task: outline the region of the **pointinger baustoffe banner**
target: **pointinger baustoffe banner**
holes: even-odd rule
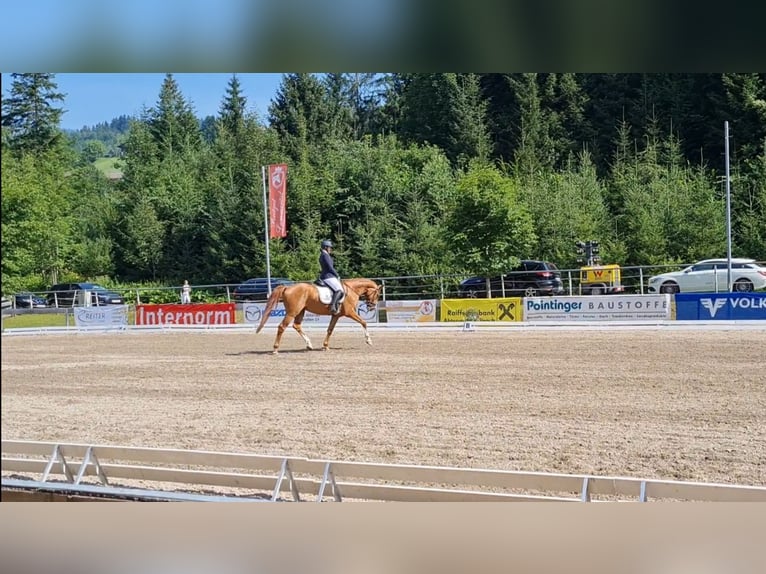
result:
[[[524,321],[613,321],[642,320],[670,320],[671,302],[669,293],[659,295],[616,295],[549,297],[537,297],[523,298]]]

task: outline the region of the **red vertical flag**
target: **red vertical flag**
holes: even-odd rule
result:
[[[287,164],[268,165],[269,197],[269,209],[270,217],[269,230],[270,238],[282,238],[286,237],[286,195]]]

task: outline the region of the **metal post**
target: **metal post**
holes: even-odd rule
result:
[[[726,213],[727,235],[727,291],[732,292],[732,253],[731,230],[731,210],[730,187],[730,174],[729,151],[729,126],[728,121],[724,121],[725,133],[725,163],[726,185]]]
[[[265,228],[265,248],[266,260],[267,282],[267,292],[270,297],[271,294],[271,290],[270,260],[269,237],[268,208],[267,198],[266,177],[266,167],[262,166],[263,197],[264,218]]]

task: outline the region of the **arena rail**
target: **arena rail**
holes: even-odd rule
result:
[[[628,500],[741,501],[745,502],[766,501],[766,486],[753,486],[566,474],[321,460],[308,458],[207,451],[13,440],[2,440],[2,488],[4,500],[59,500],[104,499],[184,501],[332,501],[354,500],[377,501],[595,501]]]

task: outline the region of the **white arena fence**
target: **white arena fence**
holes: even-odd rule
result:
[[[97,498],[132,500],[277,502],[282,501],[397,501],[401,502],[512,501],[597,502],[602,501],[699,501],[766,502],[766,487],[618,477],[393,464],[382,464],[223,452],[12,440],[2,440],[2,500],[81,500]]]
[[[444,299],[457,297],[460,281],[467,279],[465,275],[444,274],[434,275],[370,277],[382,285],[382,302],[412,299]],[[648,281],[651,276],[684,268],[689,264],[645,266],[629,266],[621,267],[621,282],[627,294],[642,295],[648,293]],[[109,289],[124,296],[126,303],[133,305],[153,302],[152,297],[158,293],[163,293],[162,302],[173,301],[180,301],[181,285],[124,289],[116,287]],[[238,283],[206,284],[192,284],[193,298],[204,292],[207,301],[236,302],[233,293]],[[566,295],[572,296],[579,295],[581,291],[580,278],[580,269],[560,269]],[[45,298],[50,297],[56,300],[56,293],[48,291],[33,292]],[[506,277],[512,277],[514,273],[509,273]],[[26,312],[26,308],[15,311]],[[34,312],[45,311],[36,308]],[[11,301],[10,305],[15,306],[15,302]],[[721,290],[725,290],[725,286],[721,286]],[[502,295],[497,293],[492,296]]]

